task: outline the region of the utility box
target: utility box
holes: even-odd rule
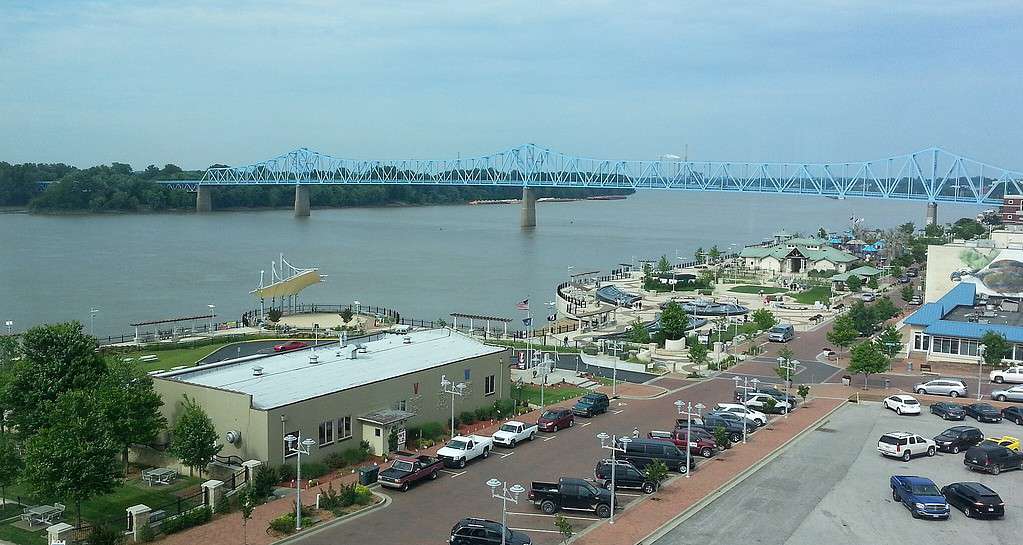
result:
[[[361,485],[368,486],[377,482],[379,471],[379,466],[374,465],[372,466],[359,467],[359,482]]]

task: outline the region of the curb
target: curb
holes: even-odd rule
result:
[[[287,545],[318,534],[339,525],[361,517],[371,512],[389,505],[392,501],[390,496],[373,491],[374,496],[382,499],[383,501],[354,513],[348,514],[314,527],[307,531],[302,531],[295,535],[286,537],[280,540],[273,542],[273,545]]]
[[[737,474],[714,491],[680,513],[660,527],[639,540],[635,545],[650,545],[687,520],[750,476],[782,454],[786,450],[805,435],[818,428],[835,412],[847,404],[841,403],[829,411],[763,458],[745,470]]]

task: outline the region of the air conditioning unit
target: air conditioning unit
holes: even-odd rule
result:
[[[252,368],[252,375],[255,376],[262,376],[263,374],[263,368],[259,366],[257,366]]]

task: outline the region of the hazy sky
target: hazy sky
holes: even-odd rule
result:
[[[69,162],[81,166],[120,160],[140,169],[151,163],[197,168],[216,162],[245,165],[301,146],[351,158],[442,158],[483,154],[530,142],[583,156],[639,159],[680,152],[688,142],[690,158],[713,160],[867,160],[937,145],[1003,167],[1023,169],[1023,2],[949,1],[854,1],[796,2],[551,2],[334,2],[307,0],[278,2],[106,1],[0,0],[0,161]]]

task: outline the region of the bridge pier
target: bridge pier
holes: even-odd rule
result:
[[[531,228],[536,226],[536,197],[534,188],[523,187],[522,200],[521,219],[520,223],[522,228]]]
[[[295,217],[306,217],[310,216],[310,209],[309,186],[298,184],[295,187],[295,194],[294,213]]]
[[[197,187],[196,200],[196,213],[208,213],[212,211],[212,201],[211,194],[212,188],[209,186],[200,185]]]
[[[925,225],[937,225],[937,202],[928,202],[927,207]]]

